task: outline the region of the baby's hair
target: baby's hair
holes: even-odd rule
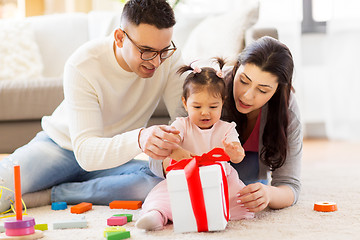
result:
[[[225,83],[223,79],[223,75],[222,70],[225,64],[225,60],[217,56],[214,60],[219,66],[220,71],[216,70],[211,67],[194,68],[191,66],[192,64],[182,66],[178,69],[177,73],[181,75],[187,71],[192,71],[186,78],[183,85],[183,96],[186,102],[190,94],[199,92],[206,89],[215,96],[221,96],[222,100],[224,101],[226,97],[226,88]]]

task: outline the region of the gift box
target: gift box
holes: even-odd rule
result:
[[[177,163],[178,167],[173,168],[167,175],[167,183],[170,199],[173,221],[174,231],[178,233],[187,232],[216,231],[220,231],[225,229],[229,218],[229,205],[227,179],[222,164],[217,161],[228,160],[228,156],[224,153],[222,149],[215,149],[200,157],[197,156],[193,159],[183,160]],[[217,157],[212,156],[216,153]]]

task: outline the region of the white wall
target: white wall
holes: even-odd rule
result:
[[[332,3],[333,8],[327,26],[327,34],[307,34],[302,36],[302,44],[304,87],[305,92],[304,103],[304,120],[309,123],[317,123],[322,122],[325,126],[326,136],[332,139],[360,139],[360,112],[359,108],[360,100],[360,76],[359,71],[360,63],[359,59],[360,53],[360,17],[359,13],[360,7],[360,2],[353,0],[333,0]]]
[[[302,0],[260,0],[260,17],[257,27],[277,27],[279,34],[279,39],[287,45],[293,53],[295,64],[294,85],[300,108],[306,136],[327,137],[338,139],[349,139],[360,138],[360,110],[358,110],[360,103],[360,75],[358,70],[360,66],[360,13],[360,0],[314,0],[319,4],[317,9],[327,10],[319,15],[326,18],[330,17],[327,34],[301,34],[302,8]],[[191,14],[179,16],[183,17],[192,17],[194,25],[182,26],[190,29],[207,15],[223,13],[231,9],[233,5],[239,5],[243,1],[235,0],[184,0],[176,7],[183,12],[191,10]],[[93,9],[98,10],[112,10],[121,9],[120,1],[110,0],[93,0]]]

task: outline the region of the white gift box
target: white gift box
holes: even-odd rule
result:
[[[203,191],[209,231],[218,231],[226,229],[227,221],[224,212],[226,212],[226,207],[221,169],[220,165],[211,165],[209,166],[204,166],[199,168],[199,173]],[[185,232],[197,232],[198,230],[197,225],[192,206],[189,193],[188,186],[184,170],[172,170],[167,175],[167,184],[170,198],[173,221],[174,231],[178,233]]]

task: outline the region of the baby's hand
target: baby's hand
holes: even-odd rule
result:
[[[183,147],[178,147],[177,149],[173,150],[171,154],[170,153],[170,158],[175,159],[173,160],[179,161],[183,159],[187,159],[192,158],[192,154],[188,151],[182,148]]]
[[[225,149],[225,152],[229,155],[230,159],[231,162],[236,163],[240,163],[243,159],[245,157],[245,153],[244,150],[239,142],[234,142],[228,143],[224,140],[222,141]]]

